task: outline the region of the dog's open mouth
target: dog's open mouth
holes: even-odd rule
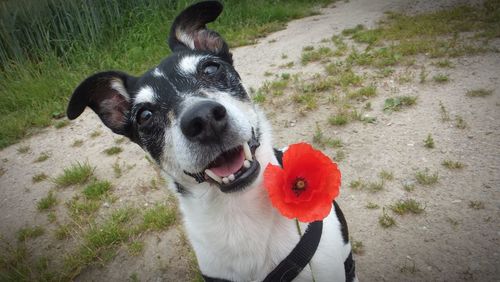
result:
[[[255,180],[260,170],[260,164],[255,158],[255,151],[261,145],[253,133],[252,138],[243,144],[223,152],[205,168],[203,172],[195,173],[184,172],[195,179],[200,183],[205,181],[217,185],[224,193],[234,192],[242,189]]]

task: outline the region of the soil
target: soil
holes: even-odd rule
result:
[[[312,142],[316,123],[320,124],[326,136],[341,139],[344,143],[345,159],[338,161],[343,177],[343,184],[338,201],[346,216],[352,238],[363,243],[363,253],[355,255],[358,277],[363,281],[496,281],[500,274],[500,89],[500,56],[495,53],[484,53],[479,55],[459,57],[451,60],[455,67],[441,71],[432,66],[427,56],[417,57],[417,66],[426,66],[430,73],[429,78],[439,71],[447,73],[452,80],[446,84],[410,82],[401,84],[395,77],[408,69],[397,69],[395,75],[376,81],[378,96],[370,100],[373,110],[367,113],[377,118],[376,124],[351,123],[343,127],[331,127],[325,122],[332,110],[330,104],[321,104],[317,110],[301,115],[291,101],[277,108],[263,105],[273,125],[276,147],[301,141]],[[53,177],[76,161],[87,161],[96,167],[97,178],[112,180],[117,201],[99,211],[100,217],[117,207],[128,205],[146,207],[169,198],[167,188],[152,189],[149,184],[157,172],[146,158],[146,154],[135,144],[128,142],[120,144],[125,150],[117,156],[106,156],[102,151],[114,145],[119,136],[112,134],[91,111],[87,110],[81,118],[60,129],[50,128],[0,152],[0,233],[4,241],[16,244],[16,230],[26,226],[40,225],[46,229],[45,234],[30,241],[28,245],[34,256],[50,256],[54,258],[75,247],[74,243],[57,241],[52,234],[56,224],[48,222],[46,214],[38,211],[35,205],[54,185],[49,181],[32,184],[32,176],[41,172]],[[321,9],[322,14],[290,22],[287,28],[261,39],[257,44],[233,49],[235,64],[247,86],[256,89],[268,78],[263,73],[318,73],[324,68],[319,64],[300,65],[300,56],[304,45],[320,46],[322,40],[358,24],[373,27],[386,11],[426,12],[470,1],[352,0]],[[125,250],[120,250],[115,258],[104,267],[92,266],[82,271],[77,281],[123,281],[135,273],[141,281],[185,281],[192,277],[191,253],[179,225],[168,230],[144,235],[145,248],[142,254],[133,257]],[[385,210],[398,221],[395,227],[384,229],[378,223],[383,209],[366,209],[368,201],[385,208],[398,200],[412,198],[424,204],[425,210],[422,214],[400,216]],[[377,181],[381,169],[393,172],[394,180],[386,182],[383,190],[375,193],[351,189],[348,184],[354,180]],[[417,105],[400,112],[386,113],[382,111],[385,98],[396,95],[414,95],[418,97]],[[57,189],[59,202],[56,212],[59,221],[64,223],[66,211],[63,203],[78,193],[80,188]],[[440,175],[438,183],[428,187],[415,183],[415,173],[425,168]],[[466,91],[477,88],[492,89],[494,94],[484,97],[466,97]],[[450,170],[440,164],[445,158],[465,163],[464,169]],[[120,178],[115,179],[112,166],[117,162],[128,168]],[[441,122],[440,103],[446,107],[453,120]],[[431,133],[436,145],[434,149],[425,148],[422,141]],[[468,123],[465,129],[457,128],[454,118],[458,114]],[[43,162],[33,162],[44,151],[51,157]],[[483,209],[471,209],[470,201],[482,202]],[[292,68],[282,70],[279,66],[290,61],[296,62]],[[415,184],[415,191],[404,191],[403,184]],[[30,146],[28,153],[19,153],[18,149],[24,146]],[[71,146],[78,139],[84,140],[81,147]],[[338,149],[324,149],[332,157]],[[94,138],[89,136],[97,129],[102,134]],[[408,70],[418,76],[417,68]],[[498,40],[492,43],[500,46]]]

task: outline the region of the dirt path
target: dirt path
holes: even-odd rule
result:
[[[455,281],[470,280],[495,281],[500,273],[500,193],[500,55],[492,53],[452,59],[455,67],[446,71],[452,81],[445,84],[409,82],[401,85],[396,79],[397,75],[409,71],[400,69],[392,76],[377,81],[378,96],[371,100],[372,108],[370,115],[378,118],[375,124],[353,123],[343,127],[330,127],[325,123],[332,110],[330,105],[323,104],[305,116],[298,114],[292,102],[277,109],[265,106],[274,128],[275,142],[278,147],[300,141],[312,141],[316,123],[322,124],[325,135],[343,140],[346,157],[339,164],[344,178],[339,202],[347,217],[352,237],[364,245],[364,254],[356,255],[358,276],[365,281]],[[55,225],[48,222],[46,214],[37,211],[36,204],[54,185],[48,181],[32,184],[32,176],[42,172],[53,178],[75,161],[86,161],[97,167],[95,173],[99,178],[112,180],[117,201],[98,211],[103,216],[110,209],[131,204],[137,207],[146,207],[169,197],[165,189],[152,189],[150,182],[156,174],[142,150],[132,143],[120,144],[125,150],[118,156],[105,156],[102,151],[114,145],[119,137],[110,133],[90,110],[83,117],[60,129],[50,129],[0,152],[0,233],[6,242],[16,242],[16,231],[25,226],[41,225],[47,228],[45,234],[28,242],[34,255],[57,254],[72,248],[72,244],[55,240],[52,234]],[[416,12],[433,10],[468,1],[352,0],[323,10],[320,15],[291,22],[286,30],[277,32],[261,40],[258,44],[234,49],[234,62],[247,86],[257,89],[267,78],[264,73],[317,73],[324,68],[319,64],[299,65],[302,48],[309,45],[322,45],[321,40],[360,24],[371,27],[389,10]],[[188,249],[178,227],[169,230],[146,235],[144,251],[138,256],[131,256],[123,250],[104,268],[92,267],[81,274],[77,280],[123,281],[135,272],[142,281],[185,280],[190,274]],[[383,207],[410,197],[425,204],[425,212],[420,215],[397,216],[389,212],[397,221],[397,227],[385,229],[378,224],[383,209],[366,209],[368,201]],[[386,183],[383,191],[372,193],[350,189],[348,184],[357,179],[375,182],[381,169],[392,172],[395,179]],[[387,114],[382,111],[384,100],[395,95],[416,95],[419,103],[408,110]],[[419,185],[411,192],[403,190],[403,184],[414,184],[415,173],[425,168],[439,173],[439,182],[430,188]],[[441,122],[440,103],[446,107],[451,117],[461,116],[468,126],[459,130],[453,121]],[[64,221],[64,202],[72,198],[77,191],[70,189],[59,191],[58,220]],[[476,88],[493,89],[493,94],[483,98],[465,97],[465,91]],[[440,164],[445,158],[463,162],[466,167],[457,171],[448,170]],[[437,147],[430,150],[421,145],[428,134],[432,134]],[[431,77],[435,72],[428,58],[419,57],[417,64],[428,66]],[[125,169],[122,176],[115,179],[113,165],[118,162]],[[33,162],[44,151],[50,158],[42,162]],[[279,66],[293,60],[294,66],[285,70]],[[470,202],[481,203],[482,209],[469,208]],[[83,140],[82,147],[73,147],[75,140]],[[29,145],[28,153],[20,153],[18,149]],[[333,157],[337,150],[325,149]],[[96,132],[101,133],[96,138],[89,137]]]

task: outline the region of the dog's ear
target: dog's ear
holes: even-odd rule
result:
[[[67,110],[67,118],[74,119],[81,115],[87,106],[91,108],[100,118],[105,125],[111,129],[115,133],[131,137],[130,123],[127,117],[131,107],[131,99],[129,90],[137,79],[122,72],[110,71],[95,74],[84,80],[75,90],[69,102]]]
[[[214,21],[219,16],[223,9],[222,3],[215,1],[204,1],[192,5],[185,9],[177,16],[172,25],[169,36],[168,41],[170,49],[174,52],[188,48],[192,50],[208,51],[217,55],[232,64],[232,55],[229,51],[229,47],[222,37],[216,32],[206,28],[206,24]]]

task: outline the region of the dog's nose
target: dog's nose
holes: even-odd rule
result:
[[[203,101],[192,106],[182,115],[180,123],[181,129],[183,133],[189,140],[204,143],[208,143],[217,141],[225,130],[227,126],[227,115],[226,108],[222,105],[213,101]]]

